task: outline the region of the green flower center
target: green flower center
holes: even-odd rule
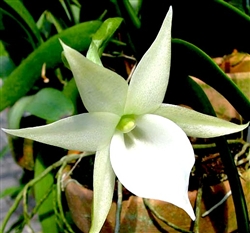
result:
[[[122,116],[117,126],[115,127],[119,130],[124,133],[127,133],[134,129],[136,126],[135,120],[135,116],[133,115],[126,115]]]

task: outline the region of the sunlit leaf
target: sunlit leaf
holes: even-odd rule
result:
[[[113,35],[120,25],[122,21],[122,18],[117,18],[110,18],[104,21],[100,28],[97,31],[93,36],[92,39],[92,43],[91,41],[90,47],[87,53],[86,57],[94,62],[97,60],[98,62],[98,58],[96,52],[98,53],[99,57],[101,56],[107,44]]]
[[[54,25],[57,31],[57,33],[59,33],[63,31],[64,30],[62,25],[61,25],[59,20],[50,12],[45,12],[46,16],[46,18],[50,23]]]

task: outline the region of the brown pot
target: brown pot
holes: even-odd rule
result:
[[[163,229],[167,232],[178,232],[155,217],[153,213],[145,207],[143,200],[144,199],[131,195],[128,199],[123,201],[122,206],[120,233],[124,233],[133,232],[133,233],[164,232],[159,229]],[[91,217],[91,207],[93,192],[74,182],[68,182],[65,191],[66,197],[73,220],[80,230],[85,233],[89,232]],[[225,202],[207,216],[203,218],[200,218],[199,228],[201,233],[211,233],[215,232],[226,233],[232,232],[237,229],[237,226],[235,212],[231,195]],[[149,200],[149,202],[158,213],[167,221],[176,225],[177,226],[186,230],[191,230],[192,222],[188,215],[181,209],[171,204],[165,202],[154,200]],[[228,181],[224,182],[214,186],[204,188],[203,193],[203,198],[201,204],[201,213],[203,213],[210,208],[225,196],[226,193],[230,190]],[[114,201],[106,221],[101,231],[103,233],[107,233],[114,232],[116,204]],[[246,181],[242,180],[242,184],[244,191],[247,203],[250,203],[250,170],[244,174]],[[192,204],[194,207],[197,191],[194,191],[189,193],[189,197]],[[248,205],[248,210],[250,215],[250,205]]]

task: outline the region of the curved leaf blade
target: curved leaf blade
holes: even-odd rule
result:
[[[61,91],[51,88],[45,88],[41,90],[33,97],[33,98],[26,107],[26,110],[32,114],[43,119],[47,120],[51,122],[58,120],[71,115],[74,113],[74,107],[72,101],[65,96],[64,95]]]
[[[109,18],[103,22],[103,23],[99,29],[98,29],[94,35],[93,35],[91,44],[86,56],[89,59],[95,62],[96,58],[98,62],[98,58],[101,57],[102,54],[107,44],[113,35],[120,25],[123,19],[118,17],[114,18]],[[97,59],[96,56],[96,52],[97,50],[99,56]]]

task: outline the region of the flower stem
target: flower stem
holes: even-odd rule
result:
[[[118,187],[118,192],[117,190],[118,197],[117,201],[116,216],[115,230],[114,233],[119,233],[120,229],[120,221],[122,206],[122,185],[120,181],[119,180],[117,181]]]
[[[201,205],[203,189],[202,177],[200,177],[199,180],[199,186],[197,194],[196,203],[195,212],[196,218],[194,223],[193,232],[195,233],[199,233],[200,216],[201,215],[200,210],[201,212]]]
[[[206,144],[194,144],[192,145],[194,149],[203,149],[214,148],[216,147],[216,143],[210,143]],[[231,144],[235,144],[239,143],[244,145],[246,142],[242,139],[231,139],[226,141],[228,142],[226,143]]]
[[[56,191],[57,191],[56,195],[58,208],[59,210],[59,215],[65,225],[68,232],[73,233],[74,233],[70,225],[65,217],[64,213],[61,199],[62,181],[63,171],[67,164],[67,162],[64,162],[60,168],[58,172],[57,185]]]

